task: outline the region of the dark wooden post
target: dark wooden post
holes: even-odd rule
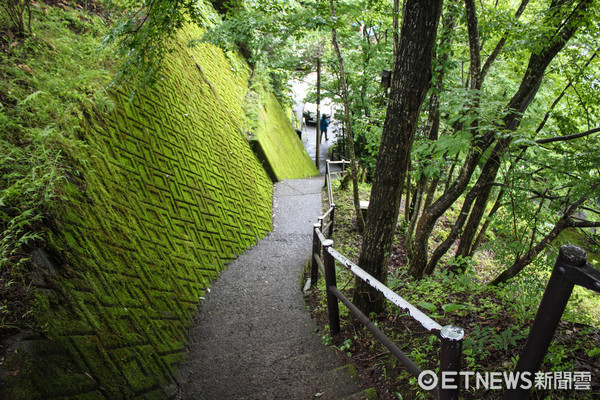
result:
[[[329,188],[330,184],[329,178],[330,180],[330,172],[329,159],[326,160],[325,177],[325,187]],[[329,195],[329,192],[328,193]]]
[[[463,329],[450,325],[445,325],[440,332],[441,344],[440,359],[439,400],[459,400],[460,377],[459,374],[461,365],[462,349],[462,345],[464,338],[464,333]]]
[[[340,332],[339,309],[337,297],[329,290],[329,286],[337,287],[335,268],[335,260],[328,250],[333,245],[333,241],[331,239],[327,239],[323,244],[323,249],[324,263],[327,300],[329,321],[330,325],[330,330],[332,337]]]
[[[319,238],[317,234],[317,229],[321,228],[319,223],[315,223],[313,226],[313,237],[312,246],[311,269],[311,286],[316,286],[318,279],[318,266],[317,262],[315,258],[320,257],[321,253],[321,247]]]
[[[528,377],[533,381],[534,375],[539,369],[556,330],[574,287],[574,283],[565,277],[569,269],[578,268],[583,268],[586,264],[587,255],[585,251],[573,245],[563,245],[560,250],[552,273],[546,288],[524,348],[520,355],[515,371],[521,376],[525,371],[532,375]],[[527,399],[530,388],[525,389],[520,384],[516,389],[506,390],[504,400],[512,400]]]
[[[329,231],[328,233],[328,237],[331,237],[333,233],[334,229],[335,210],[335,204],[331,204],[330,223]]]

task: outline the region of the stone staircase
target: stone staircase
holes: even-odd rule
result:
[[[300,287],[303,269],[310,257],[313,222],[321,212],[321,198],[322,178],[279,182],[275,191],[273,232],[233,262],[213,285],[194,326],[189,333],[187,361],[181,368],[181,398],[204,400],[238,400],[373,399],[373,390],[363,391],[354,379],[356,373],[352,366],[342,366],[334,350],[323,345],[315,323],[307,310]]]

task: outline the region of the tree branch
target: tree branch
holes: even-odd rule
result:
[[[542,130],[546,123],[550,115],[550,113],[562,99],[566,93],[569,88],[573,86],[573,80],[569,79],[567,84],[560,94],[554,101],[544,116],[544,117],[535,132],[538,133]],[[597,49],[593,54],[587,61],[579,71],[579,75],[583,74],[585,68],[589,66],[592,61],[597,57],[597,53],[599,49]],[[574,79],[578,76],[575,76]]]
[[[566,141],[576,139],[594,134],[600,132],[600,127],[597,127],[584,132],[579,133],[570,135],[566,135],[548,138],[540,139],[534,141],[538,144],[553,143],[551,142]]]
[[[580,221],[578,222],[572,222],[571,225],[573,227],[579,228],[583,228],[600,227],[600,222],[584,221]]]
[[[465,0],[465,4],[470,54],[470,69],[469,73],[471,81],[470,89],[481,89],[482,82],[481,67],[480,45],[479,41],[480,37],[478,27],[478,23],[475,0]]]
[[[492,285],[497,285],[507,281],[515,276],[525,267],[531,263],[540,252],[566,228],[570,227],[574,227],[578,225],[588,224],[588,222],[574,222],[571,217],[580,206],[589,198],[586,194],[568,206],[560,219],[556,223],[553,228],[535,247],[531,249],[524,255],[516,260],[509,268],[504,271],[489,284]],[[592,193],[598,186],[598,183],[594,183],[590,189]],[[589,224],[597,224],[594,222],[589,222]]]
[[[487,73],[497,58],[505,44],[509,33],[507,30],[499,41],[494,49],[486,61],[481,71],[481,80],[483,81]],[[515,15],[515,19],[519,19],[519,18],[525,9],[529,2],[529,0],[522,0],[522,1]]]

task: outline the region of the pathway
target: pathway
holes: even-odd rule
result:
[[[324,181],[320,178],[283,181],[276,185],[274,200],[274,231],[233,262],[214,284],[190,333],[188,360],[182,367],[182,399],[206,400],[279,399],[285,400],[326,399],[362,399],[362,393],[340,364],[333,350],[321,344],[321,336],[305,305],[301,290],[301,277],[304,267],[310,258],[312,226],[321,212],[321,189]]]
[[[338,124],[335,120],[335,115],[336,109],[331,107],[331,105],[326,106],[325,103],[329,104],[330,100],[324,99],[323,107],[323,111],[329,113],[332,117],[330,124],[330,128],[328,132],[329,141],[322,140],[320,144],[319,153],[319,169],[322,176],[325,172],[325,162],[327,159],[330,146],[334,144],[336,136],[338,133]],[[292,82],[293,99],[295,103],[293,110],[299,120],[302,120],[302,112],[304,105],[304,98],[310,87],[316,85],[316,73],[313,73],[301,80]],[[309,155],[314,162],[316,158],[316,125],[303,125],[302,130],[302,142]]]

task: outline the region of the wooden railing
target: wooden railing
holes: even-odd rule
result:
[[[313,254],[311,268],[311,286],[316,286],[319,269],[325,278],[329,321],[331,334],[335,335],[340,332],[338,300],[343,303],[356,318],[367,327],[382,344],[406,367],[407,371],[419,379],[419,384],[426,383],[421,381],[423,371],[409,358],[355,306],[351,302],[337,287],[336,278],[336,261],[358,277],[383,294],[391,303],[404,310],[432,334],[441,338],[439,384],[428,389],[436,399],[459,399],[461,357],[464,332],[461,328],[449,325],[443,327],[333,248],[333,241],[324,236],[325,231],[330,238],[334,228],[335,208],[331,186],[331,177],[330,164],[336,164],[327,160],[326,184],[328,191],[329,208],[319,219],[319,223],[314,225],[313,238]],[[600,272],[587,262],[587,253],[577,246],[565,245],[561,248],[524,348],[519,357],[513,376],[517,377],[522,375],[533,376],[539,369],[550,345],[556,329],[570,297],[574,286],[581,286],[600,293]],[[517,385],[505,391],[503,400],[523,400],[527,398],[531,387],[530,385]],[[341,160],[342,166],[349,162]]]
[[[328,191],[329,209],[319,218],[319,222],[314,225],[311,270],[311,286],[315,286],[317,282],[319,269],[325,278],[329,321],[331,334],[335,335],[340,332],[339,309],[338,300],[344,304],[354,316],[370,330],[373,334],[406,368],[412,375],[420,379],[422,370],[409,358],[380,330],[337,288],[336,277],[336,260],[355,275],[383,294],[391,303],[408,312],[409,316],[417,321],[432,334],[441,339],[440,360],[440,376],[445,376],[444,380],[439,379],[438,382],[444,382],[444,387],[437,385],[429,390],[437,399],[458,399],[459,377],[464,331],[460,328],[449,325],[443,327],[361,268],[333,248],[333,241],[325,236],[324,231],[330,237],[334,229],[335,211],[335,205],[331,188],[331,173],[330,165],[341,163],[343,167],[348,161],[332,162],[327,160],[325,183]]]
[[[574,245],[566,244],[560,248],[554,267],[533,322],[525,345],[519,357],[514,373],[517,377],[526,374],[533,376],[538,371],[543,361],[573,290],[574,286],[580,286],[600,293],[600,271],[593,267],[587,260],[587,253],[582,249]],[[517,385],[512,389],[507,390],[504,395],[504,400],[524,400],[528,398],[532,385]]]

